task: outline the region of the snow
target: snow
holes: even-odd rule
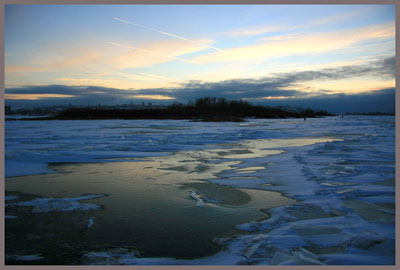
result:
[[[170,120],[44,121],[5,121],[5,157],[6,177],[54,172],[47,167],[47,163],[72,162],[114,162],[121,158],[146,158],[176,155],[181,158],[200,159],[206,157],[208,166],[221,166],[222,170],[214,170],[215,174],[202,180],[235,187],[276,191],[297,200],[296,204],[269,209],[269,218],[237,225],[238,234],[213,240],[224,248],[213,256],[190,260],[180,260],[172,258],[142,258],[139,251],[124,249],[89,252],[84,256],[84,264],[164,264],[168,265],[181,264],[197,265],[202,264],[274,264],[278,265],[325,264],[394,264],[395,252],[395,221],[394,216],[395,186],[379,184],[395,177],[395,116],[346,116],[309,119],[247,119],[247,123],[213,123]],[[96,210],[99,206],[78,202],[83,199],[72,198],[58,199],[48,198],[24,203],[35,207],[35,211]],[[204,206],[207,200],[192,192],[188,195],[196,201],[196,206]],[[322,254],[314,254],[311,250],[321,250]],[[393,205],[393,209],[381,205]]]

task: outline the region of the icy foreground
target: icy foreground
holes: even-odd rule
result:
[[[78,201],[92,199],[96,198],[105,196],[103,195],[87,195],[79,197],[71,198],[38,198],[30,201],[26,201],[14,203],[9,203],[8,206],[32,206],[32,213],[42,213],[60,211],[62,212],[67,211],[81,211],[100,210],[101,206],[96,204],[82,203]]]
[[[234,160],[240,162],[235,170],[224,170],[206,181],[237,187],[278,191],[299,201],[295,204],[271,209],[269,219],[240,224],[236,228],[244,233],[213,240],[224,248],[214,256],[192,260],[179,260],[171,258],[142,258],[137,250],[113,249],[100,252],[88,251],[82,258],[82,264],[272,264],[276,265],[305,264],[309,265],[316,264],[394,264],[395,254],[395,221],[394,216],[395,190],[394,186],[395,170],[395,118],[390,116],[345,116],[345,118],[334,117],[302,120],[249,120],[244,123],[195,123],[187,121],[38,121],[32,122],[26,121],[6,122],[6,176],[12,176],[51,172],[46,163],[55,162],[89,162],[112,161],[116,158],[149,157],[170,155],[174,152],[221,148],[221,144],[242,143],[248,146],[249,153],[242,152],[224,156],[217,162]],[[290,140],[300,138],[333,138],[325,142],[290,145]],[[198,205],[203,207],[207,205],[198,193],[189,193]],[[257,149],[259,141],[275,152],[266,156],[263,149]],[[280,139],[287,139],[287,144],[278,143]],[[276,144],[265,144],[267,138]]]

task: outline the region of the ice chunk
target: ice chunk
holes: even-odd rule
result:
[[[268,239],[268,236],[263,234],[259,234],[261,235],[257,235],[249,240],[246,244],[246,247],[242,252],[243,255],[248,258],[252,256],[262,244],[265,244],[267,239]]]
[[[87,228],[89,228],[94,224],[94,220],[93,217],[91,217],[88,219],[88,223]]]
[[[205,203],[199,195],[192,191],[190,191],[190,196],[197,201],[196,206],[203,207],[205,206]]]
[[[5,256],[7,260],[11,260],[26,261],[31,261],[40,260],[44,258],[44,257],[41,256],[41,254],[35,254],[31,255],[7,255]]]
[[[391,264],[387,262],[389,262],[389,258],[385,256],[375,256],[371,254],[366,254],[342,253],[338,253],[336,254],[328,254],[320,255],[321,258],[324,259],[324,263],[326,264],[341,265],[376,265]]]
[[[291,259],[284,261],[278,264],[281,265],[298,265],[298,261],[297,263],[294,259]]]
[[[280,249],[287,250],[291,248],[299,247],[304,246],[308,246],[308,244],[299,236],[295,234],[287,235],[273,235],[269,234],[269,238],[268,243],[270,243],[274,246]]]
[[[299,251],[294,252],[294,259],[298,264],[303,265],[323,265],[324,263],[319,260],[318,256],[307,250],[301,247],[300,246]]]
[[[246,223],[238,225],[235,228],[239,230],[245,231],[249,231],[249,232],[253,231],[257,231],[261,230],[261,227],[264,230],[270,229],[272,228],[270,224],[266,223],[262,223],[254,221],[250,221],[249,223]]]
[[[122,261],[130,259],[137,258],[138,252],[122,248],[116,248],[108,251],[90,252],[84,254],[82,260],[82,264],[97,265],[105,265],[126,264]]]
[[[14,200],[18,198],[18,196],[5,196],[5,200],[7,201],[8,200]]]
[[[357,235],[357,237],[352,241],[351,245],[352,245],[359,248],[367,249],[371,247],[372,245],[381,243],[382,242],[386,240],[386,236],[385,238],[382,234],[370,231],[363,231],[361,234]]]
[[[337,234],[329,234],[313,235],[303,236],[303,239],[310,243],[319,247],[323,247],[324,248],[330,247],[341,246],[349,244],[351,240],[355,238],[355,234],[344,233],[341,233]]]
[[[82,203],[78,202],[81,200],[86,200],[104,196],[106,195],[87,195],[85,196],[78,197],[72,198],[39,198],[29,201],[25,201],[11,204],[9,205],[24,206],[32,206],[32,213],[41,213],[59,211],[79,211],[100,210],[101,206],[96,204]]]
[[[6,215],[5,218],[6,219],[13,219],[18,217],[16,216]]]
[[[271,260],[270,259],[270,264],[273,265],[277,265],[285,262],[291,260],[293,260],[293,256],[289,254],[282,251],[278,251],[276,252],[275,252]]]

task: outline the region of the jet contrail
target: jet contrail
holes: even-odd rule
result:
[[[222,51],[224,50],[199,42],[195,41],[179,36],[156,29],[152,28],[142,25],[125,20],[119,18],[113,17],[113,19],[126,23],[137,26],[142,28],[160,33],[173,37],[190,42],[196,44],[201,45],[206,47],[211,48],[218,51]]]
[[[113,42],[105,42],[116,46],[117,46],[142,51],[153,54],[168,58],[173,59],[179,60],[184,62],[194,64],[199,64],[197,63],[192,61],[177,57],[169,56],[158,53],[151,50],[150,50],[139,48],[132,46],[125,45]]]

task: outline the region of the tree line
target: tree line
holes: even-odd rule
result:
[[[145,108],[141,109],[117,109],[95,108],[75,108],[68,108],[56,114],[53,119],[67,120],[82,119],[190,119],[200,121],[241,121],[245,118],[253,117],[254,118],[297,118],[310,117],[329,116],[333,115],[325,111],[315,111],[308,108],[295,111],[291,110],[286,110],[282,108],[253,105],[244,100],[227,100],[224,98],[206,97],[197,99],[184,104],[175,102],[164,109],[149,109]]]

